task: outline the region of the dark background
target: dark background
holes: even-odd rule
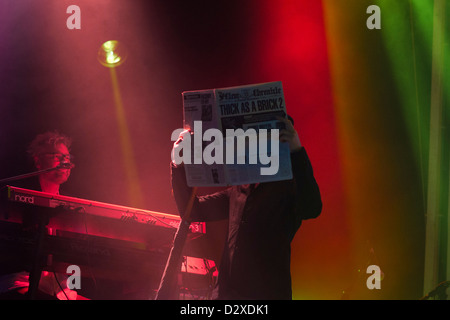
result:
[[[0,0],[0,179],[32,171],[33,167],[26,154],[27,147],[36,134],[56,129],[73,139],[72,151],[76,166],[62,191],[65,195],[168,213],[177,214],[170,187],[169,170],[172,131],[182,127],[182,92],[282,80],[288,112],[294,118],[296,128],[312,162],[324,204],[322,215],[318,220],[305,222],[293,243],[292,264],[294,299],[338,299],[355,278],[360,278],[363,293],[352,292],[351,298],[417,298],[421,296],[423,269],[423,193],[419,172],[402,110],[401,96],[396,87],[389,52],[379,32],[369,32],[365,25],[367,15],[365,11],[372,1],[244,1],[59,0]],[[128,50],[128,60],[116,70],[138,178],[134,181],[143,196],[138,204],[130,194],[121,144],[121,136],[116,117],[110,71],[97,61],[97,53],[102,43],[108,40],[119,40]],[[375,259],[387,275],[380,292],[367,292],[363,267]],[[81,30],[70,30],[66,27],[67,7],[74,4],[81,8]],[[421,66],[428,72],[431,63],[427,59]],[[396,39],[398,29],[387,30]],[[401,4],[407,9],[407,0]]]

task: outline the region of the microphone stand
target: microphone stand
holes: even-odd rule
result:
[[[185,211],[174,238],[173,244],[165,268],[155,300],[176,300],[175,293],[175,287],[177,284],[177,276],[180,269],[183,248],[188,234],[191,221],[190,217],[197,190],[195,186],[191,191],[191,195],[187,204]]]
[[[0,180],[0,185],[6,182],[15,181],[24,179],[36,176],[41,174],[60,169],[70,169],[72,165],[73,164],[67,163],[63,163],[56,167],[45,169],[40,170],[24,174],[3,179]]]

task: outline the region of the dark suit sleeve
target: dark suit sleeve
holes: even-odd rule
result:
[[[211,221],[216,221],[226,219],[228,218],[229,206],[229,189],[228,189],[206,196],[196,196],[194,202],[191,213],[191,220],[196,222]],[[180,216],[184,215],[186,206],[191,196],[192,188],[187,186],[185,171],[184,166],[175,167],[171,162],[170,169],[171,167],[171,175],[172,191]]]
[[[296,191],[295,200],[295,213],[296,219],[300,219],[302,220],[315,218],[319,216],[322,210],[322,202],[319,187],[314,177],[313,170],[311,163],[304,147],[299,150],[291,153],[291,159],[293,174],[295,182],[295,193]]]

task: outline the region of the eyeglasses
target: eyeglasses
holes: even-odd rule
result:
[[[44,153],[44,155],[55,160],[57,160],[61,162],[66,162],[73,163],[74,158],[71,154],[55,153]]]

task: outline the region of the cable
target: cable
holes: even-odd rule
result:
[[[62,286],[58,279],[57,278],[56,272],[53,270],[52,272],[59,287],[61,291],[62,291],[65,296],[67,300],[70,300],[66,293],[62,287]]]

